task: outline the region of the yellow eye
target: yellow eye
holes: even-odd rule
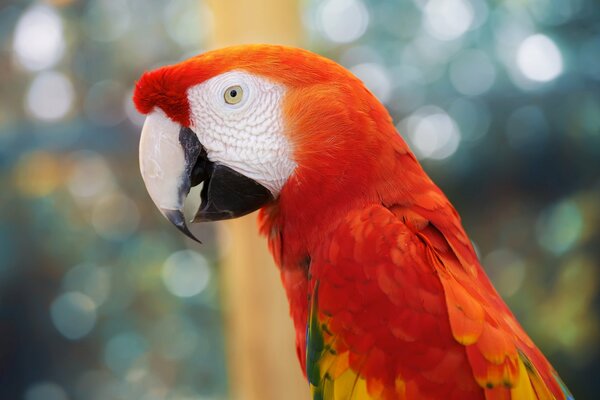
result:
[[[232,105],[238,104],[242,99],[243,97],[243,90],[241,86],[237,85],[233,86],[231,86],[227,88],[224,94],[224,98],[226,103]]]

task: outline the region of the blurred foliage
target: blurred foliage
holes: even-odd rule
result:
[[[211,11],[198,0],[170,2],[139,0],[52,0],[36,2],[22,0],[0,4],[0,303],[0,398],[33,400],[96,399],[226,399],[227,387],[219,297],[218,257],[213,224],[193,228],[206,245],[198,248],[165,224],[145,193],[137,168],[137,142],[142,119],[129,102],[133,83],[142,71],[204,51],[200,46],[213,27]],[[400,130],[428,171],[456,205],[494,283],[532,337],[552,361],[577,398],[593,398],[600,390],[598,277],[600,262],[600,4],[595,0],[372,0],[311,0],[301,10],[310,48],[337,60],[360,77],[389,108]]]

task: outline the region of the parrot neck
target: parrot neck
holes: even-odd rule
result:
[[[407,205],[415,203],[415,194],[439,190],[424,172],[416,159],[392,126],[393,134],[383,140],[373,141],[363,146],[363,151],[355,155],[346,151],[327,166],[327,159],[321,159],[317,165],[324,166],[317,169],[299,168],[286,184],[276,202],[270,206],[269,212],[265,212],[265,222],[280,231],[285,242],[302,247],[304,252],[309,252],[329,237],[331,232],[350,211],[373,204],[403,204]],[[344,162],[337,161],[344,158]]]
[[[287,243],[302,247],[304,252],[308,252],[328,237],[332,231],[350,210],[383,202],[390,204],[410,202],[411,193],[426,186],[435,186],[427,176],[396,129],[387,110],[358,80],[349,78],[344,85],[315,85],[304,91],[298,91],[289,93],[283,110],[293,149],[293,158],[297,166],[282,188],[277,199],[263,215],[262,219],[266,225],[272,226],[281,232]],[[307,97],[320,105],[307,107]]]

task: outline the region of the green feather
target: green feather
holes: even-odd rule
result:
[[[317,303],[318,305],[318,281],[313,291],[311,309],[309,321],[307,328],[306,350],[307,354],[306,361],[307,376],[310,384],[313,389],[313,400],[323,400],[321,373],[318,362],[325,348],[322,327],[318,320]]]

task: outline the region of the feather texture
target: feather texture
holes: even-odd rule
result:
[[[472,283],[460,281],[452,275],[466,273],[454,257],[446,261],[453,254],[449,246],[439,245],[449,253],[434,249],[425,232],[411,230],[401,217],[382,206],[375,205],[352,213],[335,229],[330,242],[323,243],[312,260],[311,272],[312,299],[307,339],[307,373],[315,399],[565,399],[554,371],[536,348],[527,344],[528,340],[512,315],[486,306],[499,300],[495,292],[482,293],[469,286],[478,286],[479,276],[470,276]]]

